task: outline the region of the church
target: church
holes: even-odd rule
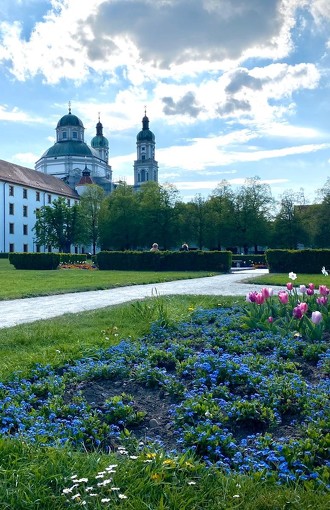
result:
[[[52,247],[38,246],[35,242],[33,229],[36,219],[36,212],[41,206],[49,205],[60,197],[64,197],[70,206],[79,201],[81,195],[89,184],[94,184],[99,186],[108,194],[115,190],[116,184],[113,180],[112,168],[109,162],[109,142],[103,133],[103,126],[99,117],[96,126],[96,133],[89,145],[85,142],[83,122],[71,112],[71,104],[69,103],[68,113],[59,120],[56,127],[56,142],[44,152],[35,165],[35,171],[0,159],[0,208],[3,226],[0,230],[0,252],[41,252],[52,251]],[[155,158],[155,136],[149,128],[149,121],[145,110],[142,122],[142,129],[137,135],[136,140],[137,158],[133,163],[134,179],[134,187],[137,191],[143,183],[150,181],[158,182],[158,164]],[[79,248],[74,246],[74,251],[78,252]]]

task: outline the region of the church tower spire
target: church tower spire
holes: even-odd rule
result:
[[[136,145],[137,145],[137,158],[134,162],[134,187],[137,189],[144,183],[149,181],[158,182],[158,163],[155,159],[155,136],[149,128],[149,119],[147,116],[145,106],[144,115],[142,122],[142,130],[138,133]]]

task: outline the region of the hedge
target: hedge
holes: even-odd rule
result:
[[[166,251],[153,252],[133,251],[102,251],[97,254],[97,264],[100,270],[136,270],[163,271],[203,271],[228,272],[231,267],[232,253],[228,251],[219,252],[215,251],[210,252],[197,250],[195,251],[182,251],[178,252]]]
[[[295,250],[271,249],[266,251],[266,258],[270,273],[290,273],[288,272],[311,274],[316,274],[321,272],[323,266],[328,269],[330,266],[330,249],[315,249]]]
[[[7,259],[9,257],[9,253],[7,252],[0,252],[0,259],[4,259],[5,258]]]
[[[53,270],[57,269],[60,263],[67,263],[82,262],[86,261],[86,254],[54,253],[19,253],[15,252],[9,254],[9,261],[16,269],[33,270]]]

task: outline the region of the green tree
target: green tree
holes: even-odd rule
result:
[[[235,244],[243,247],[245,254],[251,245],[256,253],[258,245],[263,246],[267,246],[270,229],[270,221],[273,213],[274,203],[269,185],[262,183],[259,177],[253,177],[246,180],[244,185],[240,187],[235,196],[234,214],[236,237],[237,242]]]
[[[125,250],[137,248],[139,241],[140,219],[139,206],[137,198],[137,192],[135,192],[133,187],[122,181],[112,193],[104,199],[100,207],[99,224],[99,236],[102,249],[108,249]]]
[[[315,204],[313,210],[314,215],[310,209],[310,216],[312,219],[314,227],[314,235],[313,237],[314,245],[321,248],[330,248],[330,225],[329,221],[330,213],[330,178],[328,178],[326,182],[322,188],[318,190],[317,197],[318,204],[319,205]]]
[[[168,249],[177,244],[179,240],[177,208],[175,206],[179,199],[177,190],[174,185],[168,184],[160,185],[154,182],[149,182],[142,185],[140,189],[136,194],[139,205],[139,215],[141,227],[140,232],[140,245],[145,247],[150,246],[153,242],[157,242],[161,248]]]
[[[235,245],[236,240],[235,227],[235,195],[227,180],[222,180],[212,193],[208,202],[208,224],[210,227],[207,234],[209,248],[215,248],[219,250]]]
[[[91,244],[93,253],[94,255],[96,252],[96,247],[99,241],[99,218],[101,205],[105,197],[105,192],[101,187],[94,184],[90,184],[81,196],[80,205],[81,212],[85,227],[85,244]]]
[[[84,225],[80,212],[79,205],[75,204],[70,207],[67,203],[65,198],[59,196],[51,205],[41,207],[36,214],[36,222],[34,227],[36,243],[45,246],[49,245],[61,252],[69,253],[72,245],[82,242],[85,236]]]
[[[280,209],[273,222],[272,235],[272,239],[270,243],[272,247],[281,248],[297,249],[297,245],[300,243],[306,243],[309,237],[305,225],[304,219],[305,203],[304,191],[302,189],[298,192],[294,192],[293,190],[286,190],[280,197]]]

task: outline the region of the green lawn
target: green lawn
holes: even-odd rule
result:
[[[330,286],[330,276],[327,277],[320,273],[318,274],[297,274],[297,278],[294,280],[290,280],[288,273],[269,273],[254,278],[249,280],[249,283],[252,283],[269,286],[273,285],[280,286],[285,286],[289,282],[293,283],[294,286],[305,285],[307,286],[310,283],[314,283],[316,288],[320,285],[325,285]]]
[[[210,276],[210,272],[174,272],[102,271],[97,270],[93,271],[76,269],[58,270],[17,270],[11,265],[7,259],[0,259],[0,300],[13,299],[46,295],[59,294],[71,292],[79,292],[93,290],[100,290],[131,285],[155,283]]]

